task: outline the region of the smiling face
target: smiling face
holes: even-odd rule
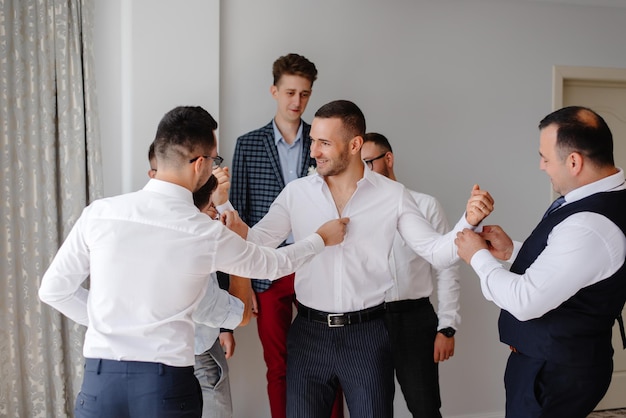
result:
[[[577,187],[572,184],[572,179],[568,165],[568,158],[563,159],[557,147],[557,141],[558,125],[552,124],[541,130],[540,135],[540,145],[539,149],[540,159],[540,169],[546,172],[551,181],[553,189],[558,195],[564,195]]]
[[[323,176],[332,176],[340,174],[346,170],[350,163],[350,150],[349,148],[350,138],[346,138],[346,132],[344,128],[342,120],[338,118],[314,118],[311,127],[310,135],[311,139],[311,144],[310,153],[311,157],[316,159],[318,173]]]
[[[312,83],[307,79],[301,76],[296,75],[284,74],[280,78],[276,85],[272,85],[270,89],[272,96],[277,102],[277,111],[276,118],[282,121],[292,123],[299,122],[301,117],[305,110],[309,100],[312,90]]]

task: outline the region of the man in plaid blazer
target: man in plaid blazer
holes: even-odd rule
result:
[[[265,126],[239,137],[236,144],[232,165],[231,202],[238,211],[242,220],[252,227],[267,213],[271,204],[288,182],[306,175],[315,169],[315,159],[310,157],[310,126],[301,119],[310,98],[313,83],[317,77],[317,70],[314,64],[299,54],[288,54],[277,59],[273,65],[273,84],[270,88],[270,92],[277,103],[277,111],[272,121]],[[272,282],[265,280],[251,280],[254,292],[253,307],[257,316],[258,331],[267,368],[268,393],[272,418],[286,418],[286,377],[287,333],[291,323],[295,306],[294,273]],[[333,418],[343,417],[342,394],[339,393]],[[284,244],[289,244],[294,241],[289,237]]]

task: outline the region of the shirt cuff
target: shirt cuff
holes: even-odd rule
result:
[[[462,216],[453,229],[453,230],[460,231],[464,229],[469,229],[478,233],[478,232],[482,232],[482,223],[480,223],[476,226],[469,224],[469,223],[466,218],[466,212],[464,212]]]
[[[502,266],[491,254],[488,249],[481,249],[475,253],[472,257],[470,261],[471,266],[472,266],[481,279],[486,277],[492,271],[497,268],[502,268]]]
[[[242,301],[237,298],[231,295],[229,298],[230,303],[228,307],[228,312],[220,328],[233,329],[237,327],[241,322],[243,318],[244,305]]]
[[[233,206],[229,200],[224,203],[215,207],[217,211],[220,215],[226,211],[233,211],[235,210]]]
[[[304,239],[308,241],[312,244],[316,254],[320,253],[324,250],[325,246],[324,242],[322,238],[319,234],[315,233]]]

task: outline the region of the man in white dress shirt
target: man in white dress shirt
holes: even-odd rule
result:
[[[327,246],[342,241],[347,220],[334,218],[314,233],[290,246],[277,250],[257,246],[243,240],[247,231],[238,224],[240,220],[234,211],[223,214],[225,225],[237,225],[237,234],[202,213],[193,205],[192,193],[206,183],[216,158],[215,121],[202,107],[177,107],[164,116],[157,129],[155,146],[158,168],[156,176],[140,191],[93,202],[82,213],[44,275],[39,292],[40,299],[87,328],[83,350],[86,360],[84,381],[75,406],[75,417],[201,417],[202,399],[198,382],[194,375],[194,321],[214,327],[234,328],[241,322],[243,303],[220,289],[209,273],[219,270],[246,277],[252,275],[270,279],[282,276],[301,267]],[[90,290],[80,286],[90,276]]]
[[[603,397],[610,383],[613,367],[612,326],[621,313],[626,299],[626,210],[626,194],[623,171],[614,166],[612,133],[603,118],[588,108],[573,106],[560,109],[546,116],[539,124],[540,134],[539,148],[540,166],[550,177],[554,191],[561,196],[548,210],[535,229],[523,244],[511,240],[499,226],[486,226],[480,235],[468,230],[458,233],[459,255],[474,268],[479,277],[484,296],[502,309],[499,321],[500,340],[512,348],[505,374],[506,402],[506,418],[562,417],[585,418]],[[509,272],[497,259],[513,262]]]
[[[227,359],[234,355],[235,343],[233,330],[215,328],[200,324],[195,324],[195,358],[194,373],[201,387],[203,401],[202,418],[233,418],[233,410],[229,374]],[[230,181],[227,167],[221,168],[221,157],[216,157],[212,175],[204,185],[193,193],[194,205],[212,219],[219,219],[220,211],[234,210],[228,199],[228,193],[230,186]],[[157,171],[157,163],[154,148],[154,142],[149,147],[148,159],[150,166],[148,177],[155,178]],[[245,298],[238,293],[228,291],[234,296],[244,301],[244,313],[241,326],[246,325],[252,315],[250,302],[246,308]],[[220,281],[216,271],[210,274],[213,279],[218,281],[220,288],[228,290],[230,282],[228,275],[223,274],[222,277],[226,276],[226,280]],[[248,280],[232,275],[234,289],[238,288],[236,281]]]
[[[411,248],[437,267],[446,267],[457,260],[454,232],[443,236],[424,218],[410,194],[402,185],[366,169],[361,158],[361,148],[365,131],[365,119],[360,109],[352,102],[340,100],[323,105],[316,113],[311,128],[311,156],[316,159],[318,173],[289,182],[264,216],[248,233],[248,240],[266,245],[278,246],[291,232],[296,240],[308,235],[316,223],[343,215],[350,218],[345,240],[341,245],[328,248],[311,262],[296,271],[295,288],[299,308],[288,337],[287,412],[288,417],[329,417],[338,383],[343,387],[351,418],[392,418],[394,384],[388,335],[383,322],[385,292],[393,285],[388,258],[397,231]],[[456,227],[456,231],[476,225],[493,210],[493,201],[488,193],[475,186],[467,206],[467,212]]]
[[[397,235],[394,241],[390,259],[393,287],[387,291],[385,321],[389,334],[395,373],[410,412],[415,418],[441,418],[441,402],[438,371],[438,363],[447,360],[454,354],[455,342],[454,336],[460,322],[459,309],[460,286],[457,265],[445,268],[434,268],[416,253]],[[371,170],[395,181],[394,168],[395,157],[388,139],[382,134],[371,132],[365,135],[360,157]],[[435,197],[409,190],[423,215],[439,233],[446,234],[450,229],[443,209]],[[433,283],[437,284],[438,310],[436,314],[429,299],[433,291]]]

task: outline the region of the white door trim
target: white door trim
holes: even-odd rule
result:
[[[586,67],[570,66],[553,66],[553,91],[552,106],[554,111],[563,107],[563,87],[566,80],[594,80],[608,82],[626,82],[626,69],[620,68]]]

